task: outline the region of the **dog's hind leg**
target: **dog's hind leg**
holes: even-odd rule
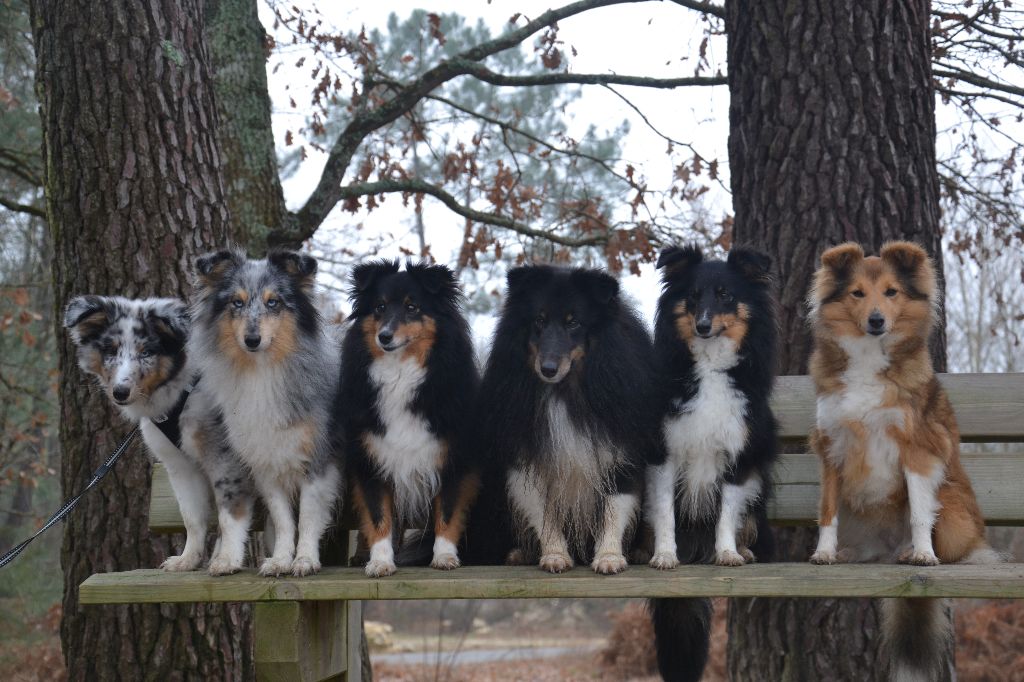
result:
[[[292,566],[292,574],[299,577],[318,572],[321,567],[319,556],[319,543],[333,515],[334,505],[338,495],[340,480],[340,476],[337,467],[329,466],[321,475],[304,482],[300,493],[298,539],[295,559]]]

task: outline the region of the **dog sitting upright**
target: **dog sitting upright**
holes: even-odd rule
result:
[[[959,458],[959,433],[953,409],[933,370],[927,342],[935,324],[940,295],[933,266],[922,247],[908,242],[889,242],[877,256],[865,257],[861,246],[849,242],[824,252],[808,299],[814,344],[809,368],[817,390],[817,426],[810,443],[823,462],[819,541],[810,561],[829,565],[844,556],[854,561],[898,561],[920,565],[960,562],[980,563],[1000,560],[985,542],[983,518]],[[884,631],[892,655],[895,679],[936,679],[950,632],[940,601],[923,599],[885,599],[886,617]]]
[[[186,388],[198,379],[194,362],[189,361],[185,348],[190,326],[186,305],[177,299],[131,299],[90,295],[73,298],[65,310],[64,323],[76,345],[79,367],[97,378],[109,399],[127,419],[139,424],[148,449],[165,467],[186,528],[186,543],[181,555],[169,557],[161,567],[169,571],[195,570],[203,561],[212,494],[218,510],[219,540],[207,571],[212,575],[230,574],[242,568],[253,509],[252,480],[227,442],[219,412],[211,403],[208,387],[199,382],[189,395]]]
[[[331,408],[337,383],[339,351],[313,304],[312,297],[317,262],[308,255],[286,251],[271,252],[265,260],[247,260],[243,252],[227,250],[200,257],[196,262],[198,287],[193,306],[193,332],[188,348],[201,368],[204,384],[221,410],[229,441],[247,467],[266,506],[274,529],[274,552],[259,566],[261,575],[307,575],[320,570],[319,543],[332,516],[341,485],[341,472],[330,440]],[[293,505],[298,501],[298,523]]]
[[[463,533],[467,511],[477,493],[478,475],[468,440],[478,379],[470,333],[461,309],[463,297],[453,273],[446,266],[409,263],[402,272],[397,261],[375,261],[357,265],[351,278],[352,324],[346,335],[342,356],[342,377],[335,413],[342,422],[346,462],[353,500],[371,556],[364,570],[373,578],[395,572],[394,549],[405,528],[423,528],[433,509],[434,541],[432,567],[449,570],[459,566],[457,546]]]

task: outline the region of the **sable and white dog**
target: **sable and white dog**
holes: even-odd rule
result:
[[[77,347],[78,366],[97,378],[107,396],[125,418],[140,425],[144,441],[152,455],[165,466],[186,528],[186,543],[181,555],[169,557],[161,566],[166,571],[187,571],[196,569],[203,561],[212,494],[218,512],[219,538],[208,568],[210,575],[230,574],[242,568],[253,509],[254,491],[247,472],[227,442],[219,411],[211,402],[208,383],[199,382],[194,362],[189,361],[185,347],[190,325],[186,304],[176,299],[132,299],[88,295],[72,299],[65,310],[64,323]],[[196,383],[190,394],[187,388]]]
[[[920,565],[960,562],[982,563],[1001,559],[985,542],[983,519],[969,481],[959,459],[959,433],[953,408],[934,373],[927,343],[935,323],[939,297],[935,272],[925,250],[910,242],[889,242],[877,256],[866,257],[860,245],[848,242],[824,252],[808,301],[815,345],[809,367],[817,389],[817,426],[810,443],[823,462],[819,541],[810,561],[827,565],[844,558],[856,561],[898,561]],[[924,599],[886,599],[885,636],[892,656],[894,677],[901,680],[936,679],[950,631],[940,600]]]
[[[249,470],[274,526],[274,552],[259,566],[261,575],[307,575],[320,570],[319,542],[330,521],[341,487],[340,466],[331,446],[331,407],[339,377],[339,346],[322,321],[311,299],[318,262],[308,255],[285,251],[271,252],[265,260],[248,260],[241,251],[225,250],[200,257],[196,263],[198,285],[193,307],[194,329],[188,346],[201,367],[204,382],[222,412],[229,441]],[[294,511],[298,501],[298,523]]]

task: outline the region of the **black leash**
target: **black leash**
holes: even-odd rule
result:
[[[139,432],[140,428],[137,424],[113,452],[93,474],[91,480],[84,489],[68,501],[33,535],[6,552],[0,559],[0,568],[4,567],[20,554],[31,542],[70,513],[85,494],[99,483],[128,448]],[[178,447],[180,447],[180,438],[179,419],[188,398],[198,380],[198,378],[184,389],[180,397],[171,410],[161,417],[151,420],[162,433]]]
[[[74,497],[69,500],[51,517],[44,526],[33,535],[11,549],[0,558],[0,568],[4,567],[20,554],[28,545],[40,535],[65,517],[76,506],[80,499],[102,479],[126,450],[139,432],[139,428],[137,425],[125,438],[121,443],[100,467],[93,473],[92,478],[86,487]]]

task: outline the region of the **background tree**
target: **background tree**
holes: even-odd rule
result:
[[[201,3],[193,0],[169,4],[33,0],[31,8],[44,141],[47,213],[52,241],[55,314],[71,296],[85,291],[130,296],[187,295],[186,273],[195,254],[225,242],[229,233],[206,48],[203,41]],[[111,475],[113,479],[84,499],[65,524],[62,560],[65,581],[62,643],[70,679],[97,680],[159,678],[249,679],[253,672],[246,608],[233,605],[79,607],[77,585],[94,572],[157,566],[171,551],[168,540],[149,537],[147,519],[149,463],[141,454],[132,454]],[[78,489],[127,430],[105,400],[97,400],[76,365],[72,345],[58,328],[61,408],[62,487],[66,494]]]
[[[887,239],[911,239],[925,246],[941,271],[942,261],[938,179],[935,146],[935,99],[932,88],[928,1],[924,0],[791,4],[782,0],[727,2],[725,18],[729,36],[730,132],[729,146],[736,242],[756,246],[773,255],[781,308],[781,374],[806,374],[811,342],[804,316],[804,299],[821,254],[829,246],[853,239],[875,254]],[[729,671],[732,679],[787,680],[888,680],[887,664],[879,649],[879,615],[873,600],[733,600],[730,607]],[[780,560],[806,561],[816,536],[813,529],[778,530]],[[932,350],[937,370],[945,370],[945,337],[940,325]]]

